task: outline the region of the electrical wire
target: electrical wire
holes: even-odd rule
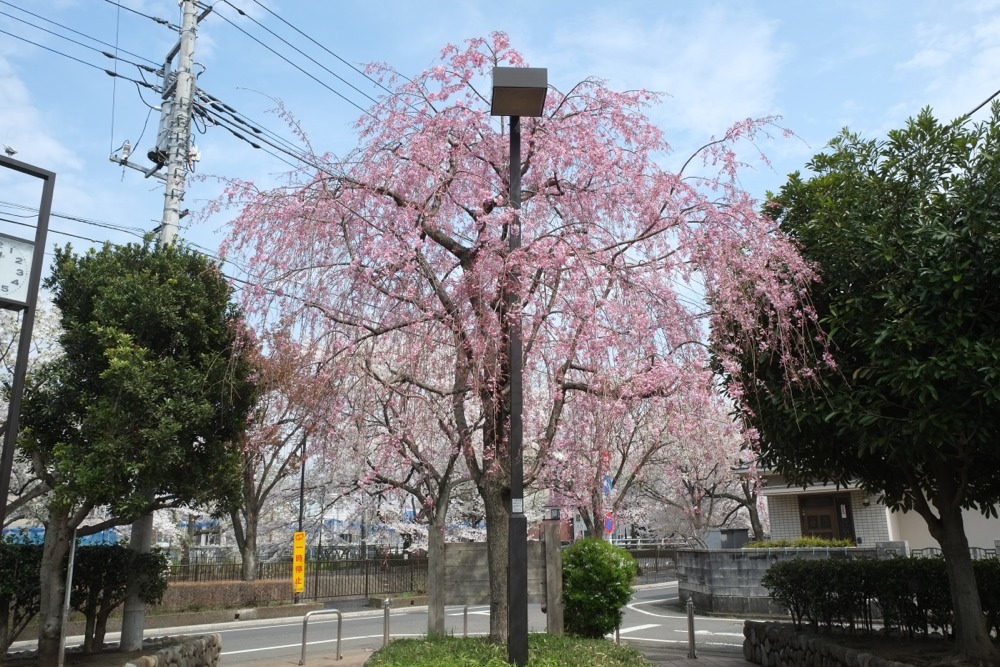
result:
[[[180,30],[165,19],[149,15],[132,8],[122,5],[116,0],[104,0],[109,3],[131,12],[162,25],[167,26],[174,30]]]
[[[218,14],[219,18],[228,23],[250,39],[311,79],[359,110],[364,114],[377,118],[367,110],[343,94],[327,84],[311,73],[307,71],[277,51],[238,26],[232,21],[222,14]]]
[[[243,17],[252,22],[283,43],[318,66],[331,75],[373,103],[378,105],[378,100],[372,97],[337,74],[270,29],[249,15],[243,10],[236,6],[229,0],[220,0],[231,7]]]
[[[256,4],[290,28],[360,75],[390,95],[396,95],[393,91],[386,87],[380,82],[352,64],[298,28],[257,0],[252,0]]]
[[[112,77],[119,78],[136,83],[134,84],[155,90],[159,88],[144,81],[131,78],[70,55],[53,48],[46,46],[10,32],[0,29],[0,34],[5,34],[19,40],[81,64],[103,72]]]
[[[197,101],[204,101],[217,113],[228,115],[238,124],[257,135],[267,135],[293,152],[298,151],[298,147],[277,134],[265,128],[261,125],[249,119],[237,110],[201,88],[196,89]]]
[[[141,236],[146,232],[141,228],[122,225],[53,211],[54,212],[50,212],[50,217],[63,219],[112,230]],[[28,212],[22,215],[8,212],[5,215],[13,215],[17,217],[37,217],[38,209],[30,206],[13,202],[0,200],[0,206],[6,206],[7,208]]]
[[[250,139],[245,136],[237,129],[233,127],[234,121],[223,117],[216,116],[202,106],[196,105],[196,112],[200,113],[214,125],[228,131],[236,138],[245,142],[255,149],[262,150],[295,169],[299,168],[303,163],[335,179],[338,175],[325,166],[311,159],[301,152],[296,150],[291,150],[279,145],[265,137],[255,136],[256,141]],[[265,144],[277,151],[292,158],[296,162],[292,162],[264,147]]]
[[[281,152],[294,158],[297,162],[290,161],[259,143],[252,141],[235,129],[229,126],[230,121],[215,118],[210,114],[205,114],[203,109],[196,108],[196,112],[203,113],[205,118],[211,122],[215,126],[228,131],[231,135],[255,148],[269,154],[282,162],[295,169],[299,168],[301,162],[311,166],[315,166],[301,155],[295,154],[283,148],[280,148],[263,139],[261,141]]]
[[[963,123],[970,117],[998,96],[1000,96],[1000,90],[995,92],[969,112],[958,118],[955,122],[956,125]]]
[[[18,6],[5,0],[0,0],[0,4],[6,5],[24,13],[51,24],[69,32],[82,36],[94,42],[110,48],[114,48],[133,57],[144,60],[155,67],[158,64],[141,55],[122,49],[118,49],[117,45],[114,46],[86,34]],[[119,7],[120,10],[125,7]],[[15,19],[23,21],[22,19]]]
[[[47,29],[25,20],[4,12],[0,11],[0,15],[6,16],[14,20],[25,24],[45,33],[52,35],[86,49],[99,53],[112,60],[118,60],[135,66],[140,69],[150,73],[156,73],[157,70],[153,67],[125,59],[97,48]]]
[[[146,236],[148,230],[138,227],[134,227],[57,212],[51,212],[50,217],[69,221],[127,234],[142,239]],[[27,223],[10,219],[12,217],[37,219],[38,209],[22,204],[0,200],[0,205],[14,210],[3,212],[0,220],[12,224],[25,227],[34,228],[34,224]],[[239,262],[229,259],[224,260],[205,247],[187,241],[186,244],[197,250],[202,254],[220,262],[224,261],[245,271],[246,266]],[[104,243],[102,241],[49,228],[54,233],[70,236],[95,243]],[[24,211],[24,213],[18,213],[14,211]]]
[[[109,154],[114,153],[114,137],[116,110],[117,79],[113,79],[113,83],[111,97],[111,105],[109,143]],[[115,53],[117,54],[120,31],[120,26],[121,6],[119,1],[117,14],[116,15],[115,36]],[[142,99],[141,89],[137,86],[140,99]],[[140,77],[142,75],[140,69]]]

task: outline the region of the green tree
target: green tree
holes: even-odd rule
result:
[[[730,368],[729,392],[761,437],[761,465],[777,470],[793,483],[856,481],[897,510],[917,511],[943,549],[955,613],[956,650],[967,657],[989,661],[997,657],[986,633],[963,521],[962,509],[974,509],[995,517],[1000,493],[1000,447],[996,446],[1000,420],[1000,165],[1000,107],[994,106],[989,121],[939,123],[927,109],[883,140],[865,140],[846,130],[807,165],[815,174],[807,180],[794,173],[769,206],[769,212],[801,245],[803,255],[816,263],[822,278],[810,288],[818,319],[808,324],[802,341],[827,340],[829,357],[814,360],[815,376],[789,377],[777,355],[746,352],[739,368]],[[808,343],[798,354],[813,356]],[[717,344],[730,344],[721,331]]]
[[[106,507],[107,521],[78,530],[78,535],[127,522],[155,508],[239,502],[239,440],[256,396],[242,318],[230,301],[231,289],[216,265],[197,253],[178,246],[159,246],[149,241],[122,247],[106,246],[79,257],[68,248],[57,249],[53,272],[46,282],[61,313],[63,355],[40,369],[37,387],[24,398],[22,448],[32,457],[36,473],[53,491],[49,499],[42,567],[39,651],[41,662],[55,665],[61,622],[60,611],[65,582],[61,566],[74,531],[93,508]]]

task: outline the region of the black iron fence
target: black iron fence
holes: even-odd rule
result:
[[[368,597],[409,593],[424,593],[427,588],[427,560],[425,556],[417,557],[393,553],[371,553],[369,558],[344,558],[349,554],[324,550],[318,554],[310,553],[306,563],[306,588],[303,598],[321,600],[344,597]],[[242,563],[233,560],[203,561],[185,565],[177,564],[169,566],[168,583],[193,582],[238,581],[242,579]],[[675,549],[659,546],[628,549],[639,565],[640,578],[647,582],[672,577],[675,570]],[[292,581],[292,563],[290,559],[273,562],[257,563],[256,579],[263,581]]]
[[[426,591],[427,571],[427,557],[385,556],[366,559],[346,559],[342,558],[306,560],[306,588],[303,598],[319,600],[343,597],[366,597],[410,593],[422,593]],[[168,577],[168,583],[183,582],[237,581],[242,578],[242,566],[240,562],[202,563],[187,565],[171,565]],[[258,563],[257,580],[283,580],[292,581],[292,561]]]

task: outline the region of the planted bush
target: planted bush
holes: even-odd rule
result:
[[[102,647],[109,617],[124,602],[127,581],[130,572],[136,572],[140,584],[139,596],[142,600],[151,605],[159,603],[163,596],[167,585],[166,576],[168,560],[164,552],[158,549],[145,553],[138,553],[131,550],[124,544],[81,546],[76,550],[71,606],[85,615],[84,652],[98,651]]]
[[[40,601],[39,572],[42,554],[42,545],[17,541],[13,539],[0,540],[0,658],[4,655],[7,649],[17,638],[34,616],[38,613]]]
[[[756,541],[745,544],[742,548],[751,549],[778,548],[833,548],[854,547],[855,543],[851,540],[847,539],[830,539],[815,537],[801,537],[792,539],[776,539]]]
[[[628,551],[597,538],[587,538],[573,544],[563,552],[563,593],[566,631],[573,635],[590,638],[600,638],[620,625],[623,614],[622,609],[632,597],[632,581],[638,570],[635,560]]]
[[[953,628],[953,608],[942,558],[895,558],[884,560],[843,558],[823,560],[798,559],[774,563],[760,581],[769,591],[771,598],[789,610],[796,628],[807,622],[813,627],[828,629],[836,625],[853,629],[859,628],[872,632],[873,611],[879,616],[885,628],[911,637],[917,634],[927,635],[933,629],[948,635]],[[1000,559],[975,560],[974,566],[986,623],[994,632],[1000,632]]]

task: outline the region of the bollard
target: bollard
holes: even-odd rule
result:
[[[464,607],[463,616],[463,638],[468,638],[468,614],[469,606],[467,603]]]
[[[331,614],[332,613],[337,615],[337,632],[336,659],[340,661],[343,657],[341,653],[342,623],[342,614],[339,610],[333,609],[326,609],[307,612],[303,619],[302,643],[301,656],[299,663],[300,666],[305,664],[306,656],[308,620],[315,615]]]
[[[390,598],[386,598],[383,603],[384,611],[384,623],[383,644],[383,648],[389,643],[390,629]]]
[[[689,646],[687,658],[692,659],[696,659],[697,657],[696,653],[694,615],[694,610],[693,595],[689,595],[686,605],[688,620],[688,639]]]
[[[615,644],[620,645],[620,625],[615,627]]]

